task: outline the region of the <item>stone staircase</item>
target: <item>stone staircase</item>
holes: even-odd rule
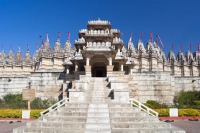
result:
[[[28,122],[26,126],[19,127],[13,130],[13,133],[185,133],[185,131],[172,126],[168,123],[163,122],[159,121],[158,117],[152,116],[136,107],[134,107],[129,103],[125,103],[113,102],[109,97],[108,99],[109,92],[105,78],[92,78],[90,85],[91,85],[86,92],[86,97],[84,102],[70,102],[65,104],[65,106],[61,107],[56,110],[49,113],[32,122]]]

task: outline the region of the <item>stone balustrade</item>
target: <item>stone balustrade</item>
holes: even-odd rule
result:
[[[110,22],[108,21],[96,20],[92,20],[87,22],[89,23],[87,24],[110,24]]]
[[[117,29],[111,29],[111,33],[117,33],[121,31]]]
[[[116,38],[113,39],[113,43],[123,43],[123,39],[122,41],[121,39],[116,37]]]
[[[108,35],[113,35],[109,33],[111,32],[107,29],[108,30],[89,30],[86,34],[86,35],[90,34],[88,35],[98,35],[96,36],[101,35],[107,36]]]
[[[83,29],[79,30],[79,33],[84,33],[88,31],[87,29]]]
[[[111,46],[111,42],[101,42],[103,43],[99,42],[87,42],[87,47],[97,46],[101,46],[102,47],[106,46],[110,47]]]

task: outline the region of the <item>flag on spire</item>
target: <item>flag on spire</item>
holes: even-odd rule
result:
[[[182,52],[182,46],[184,45],[180,44],[180,48]]]
[[[150,40],[152,43],[153,40],[153,36],[152,38],[153,33],[151,31],[150,33]]]
[[[48,33],[47,31],[46,34],[47,40],[45,41],[49,42]]]
[[[70,32],[68,32],[68,40],[70,43]]]
[[[36,44],[36,50],[38,50],[38,44]]]
[[[27,51],[29,51],[29,46],[30,45],[26,44],[27,48]]]
[[[142,37],[143,33],[141,30],[140,35],[140,39],[142,42]]]
[[[164,48],[164,44],[162,42],[162,51]]]
[[[20,44],[18,44],[18,51],[21,51],[20,46]]]
[[[174,44],[172,44],[172,52],[174,49]]]
[[[120,38],[123,39],[123,32],[120,32]]]
[[[58,32],[58,39],[60,42],[60,32]]]
[[[130,37],[129,42],[133,41],[132,40],[132,32],[130,32]]]
[[[1,44],[2,48],[2,51],[4,51],[3,44]]]
[[[200,53],[200,44],[198,44],[198,53]]]

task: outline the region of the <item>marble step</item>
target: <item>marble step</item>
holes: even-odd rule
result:
[[[109,111],[112,112],[117,112],[115,113],[120,112],[127,112],[125,111],[129,112],[131,111],[132,112],[140,112],[140,109],[136,108],[126,107],[109,107]]]
[[[29,127],[47,127],[45,128],[49,127],[51,128],[56,127],[54,128],[58,127],[61,128],[76,129],[85,129],[85,125],[86,123],[84,122],[80,123],[82,122],[77,123],[76,121],[75,123],[69,122],[58,122],[44,121],[40,121],[36,120],[38,121],[29,122],[26,124],[28,128]]]
[[[111,126],[110,128],[110,124],[106,123],[86,123],[85,128],[86,130],[91,129],[103,130],[107,130],[105,129],[110,130]]]
[[[109,116],[112,117],[129,117],[140,116],[144,117],[149,116],[148,113],[144,112],[135,112],[137,113],[129,112],[119,112],[117,113],[109,113]]]
[[[64,106],[67,107],[80,107],[87,108],[89,104],[87,103],[68,103]]]
[[[90,117],[103,117],[108,118],[109,117],[109,113],[105,112],[91,112],[87,114],[88,119]]]
[[[90,103],[88,107],[93,107],[97,108],[101,107],[106,108],[108,107],[108,104],[107,103],[103,103],[95,104],[91,103],[91,105]]]
[[[124,123],[135,122],[159,122],[159,121],[158,117],[153,117],[149,116],[145,117],[139,116],[134,116],[130,117],[110,117],[110,119],[111,123],[124,122]]]
[[[88,107],[61,107],[63,108],[58,108],[57,111],[61,111],[70,112],[87,112]]]
[[[63,112],[50,112],[49,115],[52,116],[76,116],[74,117],[83,116],[87,116],[87,112],[81,113],[83,112],[67,112],[61,111]]]
[[[109,117],[104,118],[106,117],[88,117],[86,123],[105,123],[109,124],[110,122],[110,121]]]
[[[144,129],[138,129],[140,128],[136,129],[130,129],[132,128],[128,129],[113,129],[112,128],[111,133],[186,133],[186,132],[178,128],[173,127],[173,128],[168,129],[170,128],[162,128],[148,129],[150,128]]]
[[[87,118],[86,116],[46,116],[40,119],[41,120],[51,122],[62,122],[60,123],[65,122],[86,122]]]
[[[107,129],[103,129],[105,130],[101,129],[92,129],[94,130],[90,129],[88,129],[84,132],[87,133],[111,133],[111,132],[110,128],[109,130]]]
[[[155,123],[149,122],[140,123],[136,122],[128,122],[124,123],[126,122],[118,123],[112,123],[110,124],[112,129],[117,129],[121,128],[126,129],[128,128],[129,130],[129,128],[134,129],[138,129],[138,128],[142,129],[147,128],[151,129],[152,128],[170,128],[172,127],[171,124],[163,122],[159,121],[161,122],[153,122]]]
[[[51,128],[47,127],[49,128],[39,127],[28,127],[22,126],[24,127],[15,128],[13,131],[13,133],[85,133],[85,129],[76,129],[75,127],[75,129],[59,128],[53,127]]]

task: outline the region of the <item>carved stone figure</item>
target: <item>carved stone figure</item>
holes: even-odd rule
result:
[[[168,55],[168,62],[173,63],[171,62],[176,62],[176,59],[173,51],[170,51]]]
[[[122,52],[122,56],[126,57],[127,55],[127,50],[123,45]]]
[[[21,51],[19,51],[16,53],[15,60],[15,64],[17,65],[21,65],[23,62],[22,55]]]
[[[161,50],[160,52],[160,56],[161,56],[163,62],[164,62],[168,61],[166,59],[165,53]]]
[[[146,51],[142,42],[142,41],[139,40],[137,48],[139,54],[140,53],[147,53],[144,51]]]
[[[36,52],[34,54],[33,58],[34,62],[37,62],[39,59],[39,51],[37,49]]]
[[[147,46],[147,52],[150,53],[155,53],[155,50],[153,45],[151,41],[148,41]]]
[[[6,62],[5,58],[6,58],[5,52],[3,50],[0,54],[0,65],[4,65]]]
[[[192,63],[194,60],[192,53],[188,50],[186,53],[186,60],[188,64]]]
[[[6,58],[6,64],[11,65],[15,63],[15,60],[14,55],[12,51],[13,50],[10,50]]]
[[[177,60],[180,64],[181,63],[185,62],[185,58],[183,52],[181,51],[179,51],[177,56]]]
[[[63,50],[61,46],[60,40],[57,40],[54,46],[54,51],[53,52],[54,56],[61,57],[63,57]]]
[[[29,51],[27,51],[24,56],[23,63],[27,65],[30,64],[32,64],[32,59]]]

